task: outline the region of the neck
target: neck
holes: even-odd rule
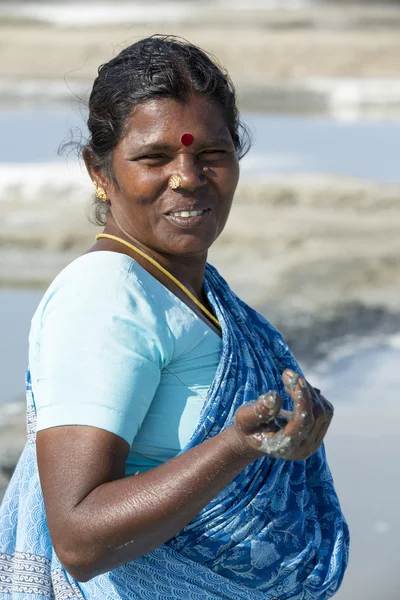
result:
[[[104,232],[121,238],[131,243],[135,246],[154,259],[172,274],[194,294],[200,300],[203,296],[203,281],[207,254],[198,255],[189,257],[174,256],[160,252],[146,246],[126,231],[113,214],[109,214]],[[148,264],[145,259],[141,259],[145,262],[141,265],[148,269]],[[137,255],[134,254],[131,256],[137,260]]]

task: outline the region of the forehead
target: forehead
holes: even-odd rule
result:
[[[229,141],[230,135],[221,107],[216,103],[204,97],[192,96],[185,102],[180,102],[168,98],[149,101],[134,108],[126,123],[124,139],[149,143],[163,141],[173,143],[179,142],[183,133],[191,133],[195,139],[202,140],[211,137],[226,137]]]

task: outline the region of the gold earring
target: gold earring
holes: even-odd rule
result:
[[[182,183],[182,180],[180,176],[176,174],[175,174],[171,176],[171,177],[168,184],[170,188],[170,189],[174,190],[179,188]]]
[[[107,202],[108,200],[107,194],[103,187],[101,186],[96,182],[94,182],[95,190],[95,196],[99,199],[104,202]]]

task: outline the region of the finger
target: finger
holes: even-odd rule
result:
[[[321,429],[326,422],[328,418],[328,414],[326,409],[326,405],[323,403],[321,395],[316,389],[308,384],[313,400],[313,407],[314,425],[308,436],[309,446],[311,450],[311,453],[314,453],[321,443],[317,441],[319,437],[319,433]]]
[[[306,382],[309,388],[312,392],[312,393],[316,393],[318,396],[321,392],[322,391],[312,385],[307,379]]]
[[[312,450],[311,454],[314,454],[318,450],[321,445],[330,425],[331,421],[331,418],[329,418],[324,421],[319,429],[317,433],[313,444],[312,445]]]
[[[310,384],[308,380],[305,380],[310,393],[311,399],[314,405],[320,403],[320,391],[319,389],[314,387]]]
[[[302,441],[307,442],[307,438],[311,438],[304,450],[304,456],[310,453],[313,446],[311,440],[315,441],[316,437],[313,430],[315,422],[313,411],[314,407],[314,403],[311,396],[312,392],[309,388],[305,380],[300,374],[288,369],[282,375],[286,390],[293,400],[294,406],[293,416],[283,428],[274,434],[262,434],[261,447],[262,451],[273,457],[287,459],[294,459],[295,455],[302,459],[302,453],[298,454],[299,447]],[[320,422],[316,427],[320,430]]]
[[[301,377],[299,373],[291,370],[287,369],[283,372],[282,376],[285,386],[289,391],[293,392],[295,389]]]
[[[293,400],[294,406],[294,414],[293,419],[288,423],[285,434],[297,436],[300,432],[308,433],[314,423],[313,404],[310,392],[304,378],[298,374],[290,370],[285,370],[283,374],[283,380],[285,384],[285,388]]]
[[[280,429],[284,428],[287,424],[287,423],[293,419],[294,415],[295,414],[291,411],[285,410],[282,409],[279,413],[275,420],[275,422],[278,426],[277,431]]]
[[[321,391],[316,388],[311,388],[313,392],[314,398],[314,417],[319,420],[321,413],[324,420],[327,418],[331,419],[334,413],[334,409],[331,403],[322,395]]]
[[[254,435],[260,440],[260,450],[270,457],[284,459],[291,458],[292,450],[294,445],[292,437],[284,434],[286,428],[281,429],[274,433],[270,432],[266,433],[260,432]]]
[[[248,403],[242,406],[237,412],[236,422],[238,427],[243,431],[247,433],[252,433],[259,429],[261,425],[269,423],[275,419],[281,410],[282,404],[282,400],[276,391],[270,391],[266,394],[262,394],[255,402]]]
[[[316,420],[316,426],[313,432],[317,441],[317,448],[320,445],[322,440],[326,433],[334,414],[333,407],[321,394],[319,397],[319,402],[318,406],[315,406],[314,413]]]
[[[281,430],[281,429],[285,428],[288,422],[286,419],[282,418],[278,415],[278,417],[274,421],[277,426],[277,431]]]
[[[328,403],[325,403],[321,393],[307,382],[311,394],[313,399],[313,405],[314,425],[305,438],[300,439],[300,459],[305,460],[314,454],[320,446],[329,426],[333,413],[334,412],[328,410]]]
[[[293,411],[292,411],[281,409],[279,413],[278,418],[281,418],[288,422],[289,421],[290,421],[293,419],[294,415]]]
[[[326,414],[325,408],[323,404],[318,397],[314,402],[313,405],[313,413],[315,421],[318,422],[318,429],[320,424],[320,423],[325,420]]]
[[[286,390],[293,400],[294,404],[293,418],[280,430],[274,434],[264,434],[261,444],[261,449],[267,454],[276,458],[295,460],[303,460],[314,454],[319,447],[329,425],[329,417],[326,413],[325,406],[316,390],[299,374],[287,369],[282,375]]]
[[[318,448],[321,444],[328,430],[331,423],[332,418],[328,418],[322,425],[318,433],[317,442],[317,443]]]
[[[333,415],[334,411],[334,407],[321,393],[319,397],[320,399],[320,400],[323,404],[326,412],[329,414]]]
[[[313,386],[306,379],[306,382],[312,392],[313,398],[316,398],[322,405],[326,413],[331,413],[333,414],[334,409],[332,404],[324,397],[320,389],[317,388]]]

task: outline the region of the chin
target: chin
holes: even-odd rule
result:
[[[193,239],[195,240],[186,240],[186,243],[181,243],[174,245],[168,244],[168,248],[165,248],[168,253],[169,254],[174,256],[185,257],[206,255],[213,242],[207,243],[203,240]]]
[[[201,236],[187,233],[184,235],[174,236],[174,238],[170,238],[159,248],[168,253],[168,254],[182,257],[185,256],[195,256],[207,254],[209,249],[215,241],[216,236],[212,234],[205,236]]]

